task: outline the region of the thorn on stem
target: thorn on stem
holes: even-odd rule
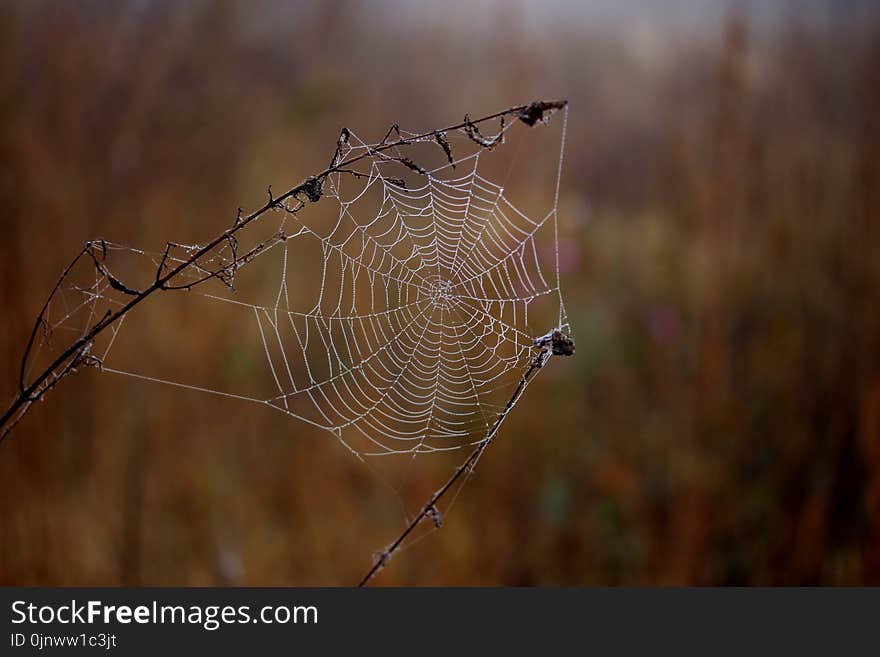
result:
[[[380,145],[384,145],[388,143],[388,140],[392,133],[396,133],[399,141],[403,141],[398,124],[394,122],[391,126],[382,141]]]
[[[435,131],[434,134],[435,139],[445,153],[449,163],[454,170],[456,167],[451,148],[444,131]]]
[[[424,515],[432,520],[436,528],[442,527],[443,522],[441,513],[437,507],[433,503],[429,506],[425,508]]]
[[[337,141],[336,149],[332,158],[330,168],[332,169],[336,167],[342,159],[342,152],[344,147],[348,144],[350,137],[350,131],[345,127],[343,127],[340,133],[340,135]]]
[[[391,552],[386,549],[379,553],[376,557],[376,561],[377,569],[381,569],[385,567],[389,561],[391,557]]]

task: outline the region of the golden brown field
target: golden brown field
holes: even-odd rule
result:
[[[693,24],[601,25],[563,15],[541,22],[516,2],[486,3],[442,14],[415,3],[154,2],[13,2],[0,5],[0,333],[0,399],[14,397],[21,355],[35,316],[62,269],[85,241],[96,237],[161,250],[167,240],[198,243],[265,200],[266,186],[283,191],[328,164],[342,125],[379,140],[392,122],[425,130],[539,98],[568,98],[570,113],[560,203],[562,284],[577,346],[575,358],[554,360],[523,397],[439,530],[395,556],[376,584],[467,585],[880,584],[880,14],[867,10],[759,20],[741,12]],[[381,466],[357,461],[325,433],[248,404],[85,370],[60,382],[0,446],[0,585],[345,585],[355,583],[401,526],[404,508],[412,512],[460,461],[460,456],[421,458],[415,475],[389,485]],[[196,375],[237,359],[239,327],[190,319],[162,306],[133,310],[141,341],[123,346],[123,357],[178,352]],[[256,375],[244,360],[218,376],[243,380]]]

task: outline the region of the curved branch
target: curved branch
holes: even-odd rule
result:
[[[392,129],[380,145],[372,147],[362,154],[345,159],[341,158],[342,137],[329,167],[276,197],[269,190],[266,204],[245,216],[239,211],[233,226],[221,233],[162,275],[163,268],[168,266],[165,256],[152,284],[140,291],[128,288],[111,276],[108,280],[113,287],[121,286],[130,299],[115,311],[108,313],[71,344],[28,384],[25,383],[25,372],[39,328],[43,323],[46,310],[53,297],[75,264],[85,255],[90,255],[98,265],[97,256],[92,249],[104,241],[90,242],[63,272],[37,318],[22,359],[18,394],[0,419],[0,442],[4,441],[35,400],[39,399],[62,378],[74,370],[97,336],[121,320],[128,312],[158,291],[189,288],[213,278],[223,276],[230,267],[226,267],[185,285],[168,285],[172,280],[190,267],[199,267],[198,261],[220,246],[233,243],[236,234],[270,210],[281,209],[294,213],[306,205],[306,201],[317,202],[321,199],[323,182],[330,174],[349,172],[351,165],[382,152],[410,144],[421,139],[434,139],[438,131],[472,130],[474,126],[494,119],[514,116],[528,125],[533,125],[535,115],[564,106],[565,101],[539,101],[529,104],[516,106],[476,119],[471,119],[405,139],[398,134],[398,139],[388,142]],[[293,199],[298,203],[294,209],[284,203]],[[230,266],[234,272],[236,261]]]

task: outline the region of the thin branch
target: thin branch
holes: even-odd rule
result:
[[[433,130],[405,139],[392,127],[381,144],[369,149],[365,153],[341,160],[342,143],[337,143],[337,152],[328,168],[304,181],[277,197],[267,188],[267,203],[244,217],[240,211],[233,226],[220,234],[162,275],[162,267],[168,264],[164,256],[154,281],[143,290],[133,290],[111,275],[101,261],[106,260],[106,244],[102,241],[88,243],[62,274],[37,318],[22,359],[18,394],[0,419],[0,443],[5,439],[27,411],[34,400],[39,399],[64,376],[74,370],[76,361],[101,333],[116,323],[135,307],[158,291],[165,291],[172,288],[189,289],[194,285],[218,276],[229,268],[223,268],[190,284],[170,286],[172,280],[190,267],[200,268],[198,261],[221,245],[226,244],[240,231],[270,210],[281,208],[294,213],[305,205],[303,198],[314,203],[321,198],[323,180],[331,174],[349,169],[354,164],[379,153],[422,140],[433,139],[438,130]],[[109,312],[69,346],[29,384],[25,384],[25,373],[39,328],[44,323],[46,310],[60,287],[78,261],[85,255],[92,257],[96,266],[112,287],[130,297],[127,302],[113,312]],[[514,116],[529,125],[544,118],[544,113],[564,106],[564,101],[539,101],[526,105],[515,106],[474,120],[468,118],[463,122],[439,129],[439,133],[460,130],[468,132],[481,123],[499,118]],[[288,208],[284,202],[292,198],[299,203],[295,208]],[[93,250],[95,244],[101,245],[102,255],[100,259]],[[387,141],[395,131],[398,139]]]
[[[85,248],[72,260],[62,273],[55,285],[47,300],[41,309],[36,319],[21,361],[19,384],[19,391],[21,395],[27,397],[25,380],[27,363],[36,338],[40,326],[45,327],[45,314],[49,306],[51,301],[63,282],[82,257],[86,255],[90,245],[88,243]],[[4,423],[0,425],[5,424],[6,416],[4,416]]]
[[[418,514],[392,543],[388,548],[380,553],[370,569],[357,586],[365,587],[371,580],[388,562],[395,552],[399,550],[407,538],[419,525],[423,520],[430,519],[438,529],[442,522],[437,505],[459,479],[471,472],[476,463],[497,434],[502,423],[521,396],[529,382],[551,357],[552,353],[549,349],[544,348],[532,358],[515,391],[485,436],[441,488],[436,491],[421,508]]]

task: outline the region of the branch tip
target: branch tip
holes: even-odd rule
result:
[[[522,122],[531,127],[539,122],[546,123],[552,113],[557,110],[565,108],[568,104],[568,100],[555,100],[551,101],[536,101],[531,103],[519,112],[517,116]]]

